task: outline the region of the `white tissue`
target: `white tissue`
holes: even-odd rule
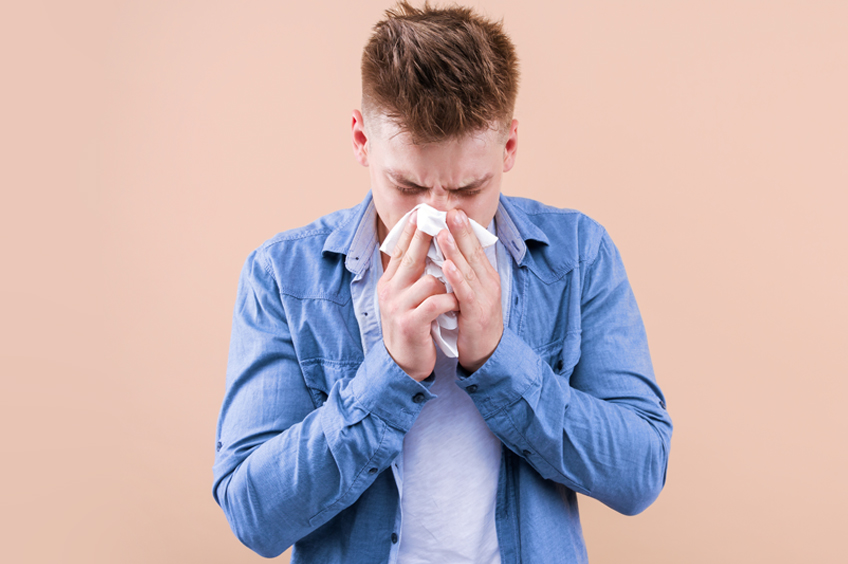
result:
[[[443,229],[447,229],[446,218],[446,212],[439,211],[426,204],[419,204],[402,217],[389,232],[380,248],[382,252],[391,255],[403,231],[404,226],[409,217],[414,211],[418,210],[416,221],[418,228],[429,235],[434,237]],[[440,315],[431,323],[431,335],[447,357],[458,358],[457,343],[457,322],[455,312],[450,311]],[[447,291],[452,293],[452,288],[445,278],[442,269],[444,257],[435,238],[433,238],[427,254],[424,275],[430,274],[445,284]],[[494,245],[499,239],[478,223],[469,218],[472,229],[484,249]]]

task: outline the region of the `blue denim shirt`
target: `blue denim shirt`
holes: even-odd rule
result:
[[[225,395],[218,423],[213,493],[239,540],[263,556],[276,556],[294,543],[292,563],[387,563],[397,538],[395,525],[400,503],[390,464],[401,452],[404,436],[432,395],[427,382],[415,382],[394,363],[383,345],[364,353],[349,288],[362,257],[348,256],[358,225],[370,202],[370,193],[358,207],[330,214],[305,227],[281,233],[249,255],[241,275],[235,308]],[[579,212],[552,208],[531,200],[502,196],[495,224],[513,262],[509,320],[499,345],[485,364],[471,375],[459,368],[457,378],[503,446],[498,488],[496,524],[502,562],[586,562],[587,556],[580,526],[575,492],[591,496],[623,514],[634,515],[653,503],[665,481],[672,424],[653,374],[644,327],[617,250],[603,227]]]

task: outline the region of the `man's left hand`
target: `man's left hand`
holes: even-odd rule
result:
[[[472,229],[466,214],[462,210],[454,209],[447,213],[447,222],[450,231],[444,230],[437,235],[439,245],[446,259],[443,265],[444,275],[451,286],[459,304],[458,321],[458,342],[459,363],[466,371],[473,372],[485,363],[500,342],[503,332],[500,279],[498,272],[492,266]]]

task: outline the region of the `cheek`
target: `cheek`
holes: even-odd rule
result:
[[[415,206],[416,202],[409,202],[407,197],[397,193],[393,190],[385,191],[372,190],[375,207],[380,220],[386,229],[390,229],[410,210]]]
[[[495,215],[497,211],[499,203],[499,192],[495,192],[493,197],[489,195],[475,199],[464,206],[459,205],[469,216],[480,224],[486,227]]]

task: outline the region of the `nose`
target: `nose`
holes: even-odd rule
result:
[[[446,212],[456,206],[456,204],[450,192],[438,186],[436,186],[428,191],[425,200],[426,203],[437,210]]]

